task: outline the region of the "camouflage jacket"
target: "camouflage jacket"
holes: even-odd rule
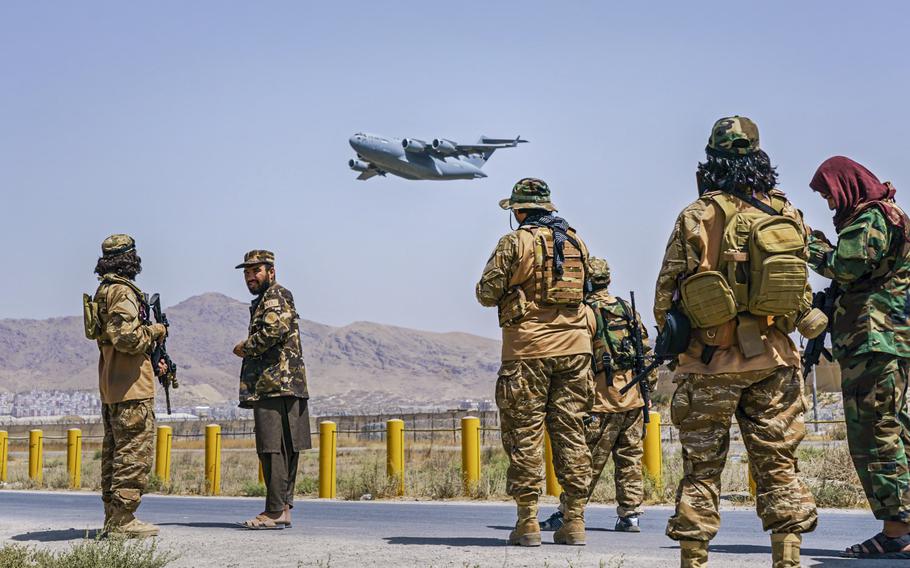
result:
[[[101,334],[97,341],[99,349],[99,388],[102,402],[108,404],[155,397],[155,379],[149,355],[154,343],[148,320],[148,306],[141,291],[132,281],[114,274],[104,274],[93,299],[99,306],[99,317],[101,324]]]
[[[275,282],[262,294],[253,300],[250,307],[251,317],[248,339],[243,344],[244,357],[242,362],[239,398],[241,407],[250,408],[254,402],[263,398],[286,396],[308,398],[306,374],[302,353],[297,314],[291,292]]]
[[[879,352],[910,358],[910,241],[899,228],[888,224],[884,215],[878,207],[869,207],[839,232],[837,246],[832,246],[820,232],[816,231],[810,238],[810,264],[816,272],[839,283],[843,291],[837,303],[831,329],[834,357],[839,358],[871,352]]]
[[[639,388],[632,389],[622,396],[618,390],[634,377],[633,368],[635,361],[635,351],[631,333],[632,327],[632,310],[628,302],[610,294],[605,287],[587,295],[584,302],[593,310],[596,323],[593,345],[594,355],[593,362],[597,395],[594,412],[619,412],[642,407],[644,403]],[[635,320],[641,332],[645,357],[651,352],[646,327],[641,323],[639,314],[635,314]],[[652,391],[656,386],[658,373],[656,369],[646,378]],[[608,364],[611,368],[613,386],[608,386],[606,369]]]

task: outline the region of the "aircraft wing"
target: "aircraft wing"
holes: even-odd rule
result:
[[[459,153],[481,153],[492,150],[498,149],[515,147],[521,143],[529,142],[520,138],[520,136],[513,139],[495,139],[483,137],[478,143],[472,144],[458,144],[454,146]]]
[[[363,172],[355,179],[360,180],[366,180],[378,175],[378,171],[374,169],[370,169]]]

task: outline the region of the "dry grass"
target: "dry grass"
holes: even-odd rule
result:
[[[866,507],[866,502],[844,442],[834,440],[823,445],[805,446],[800,449],[801,476],[810,487],[820,507]],[[356,440],[351,437],[339,437],[337,460],[337,497],[345,500],[397,498],[397,485],[387,477],[384,442]],[[463,498],[460,447],[419,442],[406,444],[405,496],[409,498],[438,499]],[[222,462],[222,495],[264,496],[266,490],[258,481],[258,462],[252,439],[225,440]],[[202,444],[197,440],[182,440],[174,445],[170,483],[164,483],[152,473],[148,490],[159,493],[201,495],[206,493]],[[63,489],[68,487],[65,457],[60,451],[46,453],[43,483],[29,481],[27,454],[11,451],[9,466],[10,488],[40,488]],[[481,481],[468,497],[475,499],[507,499],[505,481],[508,462],[500,446],[487,446],[482,451]],[[672,503],[682,472],[682,459],[677,445],[667,446],[663,460],[663,485],[659,487],[646,475],[645,503]],[[739,503],[752,503],[748,488],[747,463],[743,457],[732,451],[722,475],[723,494]],[[299,495],[314,498],[318,493],[318,451],[312,450],[301,454],[296,488]],[[100,450],[90,448],[83,453],[82,489],[100,490]],[[613,467],[608,464],[595,490],[592,501],[602,503],[615,502]]]

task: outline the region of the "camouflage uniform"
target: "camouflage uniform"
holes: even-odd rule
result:
[[[101,282],[93,299],[98,308],[99,332],[97,339],[99,350],[99,387],[101,395],[104,432],[101,462],[101,487],[107,523],[119,527],[135,527],[134,514],[146,489],[152,464],[155,429],[154,399],[155,381],[149,354],[157,341],[167,333],[163,325],[149,323],[148,306],[141,291],[132,281],[114,274],[105,274],[100,277]],[[127,235],[112,235],[102,243],[102,255],[109,258],[135,250],[135,241]],[[150,525],[139,523],[145,529]]]
[[[291,292],[275,281],[251,301],[249,335],[242,345],[243,356],[240,384],[240,407],[253,409],[256,432],[256,445],[266,484],[266,512],[277,512],[293,507],[293,498],[300,450],[311,448],[311,435],[309,421],[307,380],[301,345],[297,314]],[[265,250],[253,250],[246,254],[238,269],[261,264],[274,265],[274,254]]]
[[[729,430],[734,414],[739,423],[757,487],[757,512],[765,529],[770,531],[775,562],[786,560],[781,566],[798,566],[800,534],[815,529],[817,518],[814,502],[807,486],[798,478],[796,449],[805,434],[804,415],[806,405],[800,378],[798,352],[790,337],[792,318],[757,316],[741,310],[730,323],[733,331],[727,336],[736,337],[736,328],[746,322],[759,328],[759,354],[747,358],[736,340],[722,342],[716,330],[693,328],[689,349],[680,355],[674,381],[677,386],[671,405],[672,423],[679,428],[685,474],[677,490],[676,511],[667,524],[667,536],[681,542],[682,566],[706,566],[707,544],[717,533],[720,519],[718,511],[721,476],[729,446]],[[700,190],[702,197],[681,211],[669,241],[656,286],[654,312],[659,327],[664,325],[667,311],[679,302],[681,282],[692,275],[718,269],[725,224],[724,210],[714,201],[718,192]],[[721,156],[732,161],[758,151],[758,131],[754,123],[744,117],[732,117],[716,122],[706,150],[709,156]],[[781,214],[802,223],[801,216],[779,191],[772,190],[769,195],[755,194],[757,199],[783,205]],[[811,291],[807,289],[796,320],[811,308]],[[713,357],[704,358],[707,342],[717,339]],[[735,201],[739,211],[755,211],[751,203]]]
[[[583,419],[593,401],[591,373],[591,336],[593,322],[583,304],[584,263],[588,255],[585,245],[561,219],[556,218],[560,229],[530,225],[527,219],[519,229],[501,238],[487,264],[476,288],[477,299],[483,306],[498,307],[503,335],[502,364],[496,386],[496,400],[500,413],[503,446],[510,460],[507,476],[507,491],[519,504],[519,521],[516,532],[523,526],[540,541],[537,519],[537,500],[543,485],[543,439],[545,426],[552,443],[556,475],[569,499],[573,499],[575,526],[583,543],[583,513],[591,471],[590,457],[585,442]],[[499,202],[503,209],[556,211],[549,200],[549,188],[540,180],[526,178],[515,184],[511,198]],[[564,258],[561,267],[556,264],[558,231],[566,235],[562,251]]]
[[[836,247],[829,244],[822,233],[815,231],[810,241],[810,264],[818,273],[839,283],[843,291],[838,300],[832,324],[832,351],[840,364],[848,442],[855,467],[875,517],[880,520],[910,522],[910,475],[907,452],[910,445],[910,418],[906,405],[910,349],[910,240],[899,227],[889,223],[880,208],[868,207],[840,230]],[[906,217],[893,202],[890,206]]]

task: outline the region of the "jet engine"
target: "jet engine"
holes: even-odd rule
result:
[[[455,143],[451,141],[444,139],[434,139],[432,142],[432,148],[436,151],[443,154],[453,154],[457,151]]]
[[[360,172],[365,172],[369,170],[371,166],[367,163],[356,159],[350,159],[348,163],[350,169]]]
[[[402,145],[406,152],[423,152],[426,148],[424,144],[416,140],[406,138],[402,140]]]

